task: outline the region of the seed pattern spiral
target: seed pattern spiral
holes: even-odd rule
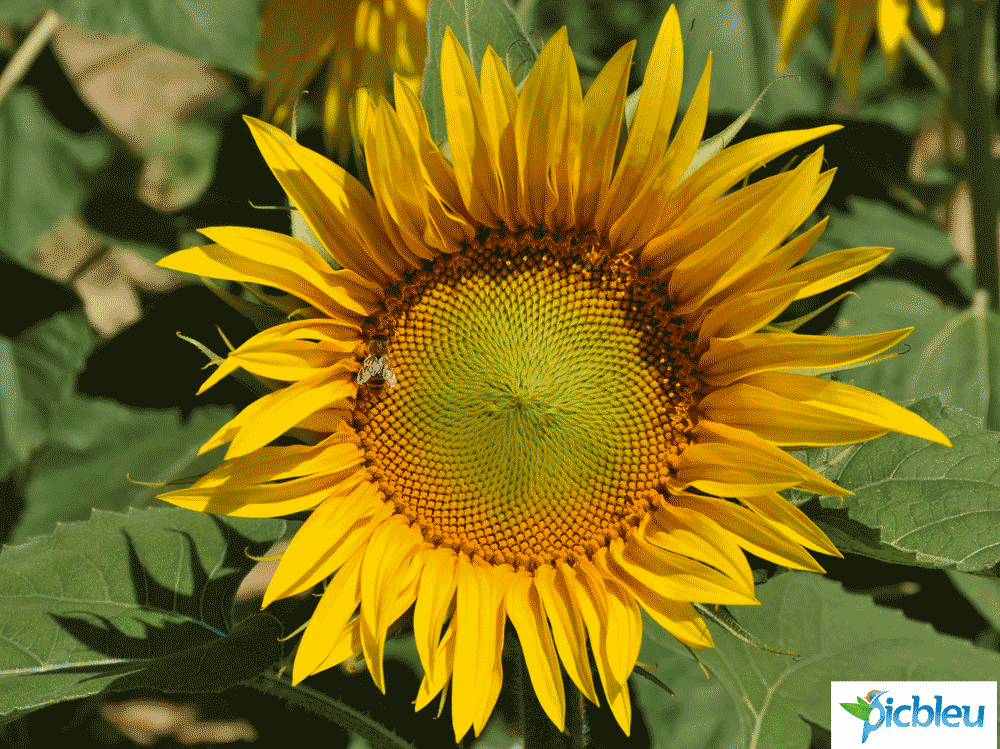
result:
[[[553,236],[535,230],[484,232],[460,253],[444,256],[389,292],[384,311],[368,322],[366,334],[387,333],[398,388],[360,389],[354,418],[370,471],[398,512],[417,525],[428,542],[529,569],[560,559],[586,558],[639,522],[659,495],[668,454],[677,454],[690,438],[700,386],[693,349],[697,337],[681,320],[669,317],[669,302],[656,285],[641,282],[630,256],[610,254],[593,231]]]

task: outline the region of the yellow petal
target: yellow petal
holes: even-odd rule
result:
[[[583,98],[583,129],[581,151],[580,184],[576,209],[578,220],[583,226],[589,224],[594,220],[597,208],[604,199],[612,178],[615,153],[622,127],[629,72],[636,43],[633,39],[623,46],[604,66]]]
[[[311,617],[295,654],[292,677],[293,684],[297,684],[308,676],[316,672],[320,664],[326,660],[353,615],[361,599],[360,575],[364,549],[359,549],[333,577],[323,594]]]
[[[703,72],[680,126],[665,155],[664,189],[673,190],[687,170],[696,152],[704,133],[707,116],[712,66],[712,53],[709,51]]]
[[[561,660],[569,676],[585,696],[595,704],[599,704],[590,671],[589,663],[586,652],[586,637],[575,594],[568,584],[561,569],[558,571],[550,565],[542,565],[535,570],[535,584],[551,626],[554,641]]]
[[[478,222],[491,227],[498,227],[499,179],[494,166],[497,162],[496,143],[488,140],[483,104],[478,84],[470,61],[451,29],[446,27],[444,41],[441,48],[441,78],[449,145],[456,179],[465,205],[470,213]]]
[[[486,679],[485,686],[479,693],[473,720],[473,729],[477,739],[483,730],[496,704],[503,681],[502,654],[507,617],[504,599],[507,587],[514,582],[513,569],[510,565],[492,566],[482,563],[481,570],[484,576],[488,576],[491,580],[488,591],[492,598],[487,599],[487,606],[493,606],[483,611],[483,627],[493,627],[492,650],[484,649],[480,655],[480,666]],[[487,648],[491,643],[487,637]]]
[[[828,336],[797,334],[760,333],[733,340],[713,340],[708,349],[699,359],[699,372],[706,384],[715,387],[728,385],[745,376],[778,369],[822,369],[851,364],[869,359],[899,343],[912,331],[913,327],[880,333],[854,336]]]
[[[794,55],[815,24],[820,6],[819,0],[784,0],[781,4],[780,20],[777,31],[779,39],[779,46],[775,72],[782,72],[789,61]],[[772,3],[772,17],[774,13],[775,3]]]
[[[343,398],[356,395],[357,385],[342,372],[319,371],[316,375],[299,381],[273,393],[268,394],[253,402],[240,413],[241,422],[239,430],[233,437],[226,455],[227,459],[247,454],[263,446],[280,436],[306,416]],[[222,429],[201,447],[200,454],[225,442]]]
[[[159,495],[159,499],[188,509],[238,517],[276,517],[312,509],[324,501],[349,494],[364,478],[364,472],[357,471],[350,473],[339,481],[333,479],[328,473],[255,486],[192,487]],[[355,465],[359,465],[363,458],[363,452],[356,459]]]
[[[736,504],[723,499],[686,494],[682,496],[675,496],[670,499],[672,503],[703,514],[718,524],[734,536],[738,544],[748,551],[760,557],[787,567],[823,573],[823,568],[800,546],[787,538],[763,518]]]
[[[841,125],[830,125],[810,129],[779,132],[748,139],[724,149],[716,156],[708,160],[681,182],[671,194],[669,210],[664,214],[663,225],[669,227],[682,223],[702,210],[711,211],[714,203],[725,191],[747,176],[750,172],[781,154],[807,142],[840,129]]]
[[[608,235],[612,226],[660,172],[660,165],[664,157],[680,97],[683,67],[683,48],[679,20],[675,6],[671,5],[664,17],[657,35],[644,75],[640,97],[626,145],[605,199],[598,209],[595,225],[599,232]],[[622,237],[624,243],[631,237]]]
[[[869,391],[844,383],[801,375],[773,372],[755,374],[744,379],[744,383],[761,387],[793,400],[808,404],[867,423],[886,430],[919,437],[950,447],[951,443],[946,436],[915,413]]]
[[[517,166],[517,157],[513,124],[517,109],[517,93],[503,62],[492,48],[488,45],[481,64],[480,83],[488,138],[498,144],[496,168],[503,197],[499,207],[500,217],[507,226],[516,226],[519,222],[519,180]]]
[[[788,280],[804,279],[811,282],[799,292],[798,298],[805,298],[822,292],[846,282],[852,280],[878,265],[892,252],[891,248],[877,247],[859,247],[830,252],[806,262],[790,270],[785,276]]]
[[[610,579],[617,582],[631,592],[652,619],[678,640],[696,650],[714,646],[707,627],[691,604],[670,598],[645,585],[620,566],[613,555],[621,556],[621,547],[624,543],[620,538],[611,541],[611,555],[606,548],[600,549],[594,559],[595,565]]]
[[[539,594],[531,577],[525,576],[516,581],[508,590],[506,596],[507,613],[517,632],[533,688],[545,712],[561,732],[565,727],[565,697],[559,663]]]
[[[433,654],[433,668],[426,672],[418,690],[417,697],[414,703],[416,712],[424,708],[444,687],[453,672],[457,625],[457,618],[453,616]],[[456,737],[456,742],[460,740],[460,737]]]
[[[463,553],[459,553],[456,571],[457,584],[456,615],[458,619],[455,664],[453,676],[453,727],[459,740],[473,724],[480,702],[488,692],[492,681],[497,641],[495,618],[500,606],[499,593],[487,565],[478,559],[471,560]]]
[[[768,255],[753,269],[747,273],[743,280],[749,290],[776,283],[784,283],[798,278],[788,278],[788,272],[805,254],[816,242],[825,229],[829,221],[828,215],[822,219],[813,226],[791,239]]]
[[[392,615],[395,602],[413,574],[410,567],[419,563],[415,555],[422,542],[422,537],[418,530],[407,525],[407,521],[401,516],[395,515],[374,531],[366,547],[360,578],[361,596],[361,620],[362,648],[374,683],[384,695],[385,689],[383,659],[386,632],[395,619]]]
[[[573,56],[569,46],[566,27],[562,27],[545,45],[528,75],[520,95],[514,124],[516,149],[518,160],[520,209],[524,220],[535,226],[543,225],[550,230],[572,227],[575,222],[573,207],[578,186],[582,129],[582,92]]]
[[[680,456],[674,473],[667,482],[671,492],[693,486],[700,490],[717,496],[738,497],[759,495],[764,491],[777,491],[794,486],[800,486],[819,493],[834,496],[849,496],[853,493],[836,485],[779,448],[748,431],[704,419],[699,422],[695,432],[697,442],[684,449]]]
[[[741,584],[744,590],[752,596],[754,588],[753,575],[745,556],[739,546],[718,524],[706,517],[675,506],[666,505],[641,522],[637,532],[645,541],[666,551],[681,555],[710,564],[731,579]]]
[[[426,672],[430,672],[436,665],[431,656],[437,652],[443,626],[457,588],[456,571],[457,557],[451,549],[442,548],[426,552],[418,596],[414,612],[413,623],[415,642],[421,662]]]
[[[386,235],[373,198],[356,179],[328,159],[298,144],[289,136],[273,126],[250,117],[244,117],[261,152],[275,176],[324,247],[340,265],[382,285],[402,281],[402,274],[408,267]]]
[[[308,589],[336,571],[359,549],[367,542],[376,528],[393,513],[393,508],[377,498],[375,486],[366,481],[345,497],[336,497],[319,505],[296,532],[285,551],[265,593],[262,608],[279,599],[291,596]]]
[[[929,28],[932,33],[936,35],[940,33],[943,28],[945,19],[945,11],[943,5],[942,0],[917,0],[917,4],[926,20]]]
[[[740,500],[746,506],[778,527],[784,535],[799,544],[815,551],[843,558],[842,554],[820,528],[796,506],[777,493],[770,493],[756,497],[747,497]]]
[[[703,304],[705,300],[732,285],[754,267],[794,228],[803,220],[813,208],[811,194],[819,174],[822,152],[822,147],[807,157],[798,168],[776,176],[769,200],[758,202],[702,250],[694,252],[677,264],[670,279],[669,288],[670,297],[678,302],[678,314],[685,314]],[[798,204],[798,209],[789,208]]]
[[[423,260],[434,260],[437,255],[424,241],[429,210],[425,179],[414,144],[403,128],[395,112],[384,99],[380,99],[376,112],[374,125],[370,124],[365,135],[365,155],[368,161],[370,179],[384,228],[395,245],[413,266],[419,266]]]
[[[731,579],[704,564],[656,547],[636,536],[623,545],[620,552],[616,552],[616,546],[612,545],[612,558],[636,580],[664,596],[680,601],[727,604],[751,604],[757,602],[753,595],[752,589],[748,592],[742,583]]]
[[[474,220],[467,210],[457,183],[452,165],[443,155],[431,137],[424,109],[414,93],[407,86],[399,86],[395,102],[397,115],[420,156],[420,164],[423,171],[428,198],[429,223],[434,237],[440,236],[440,240],[432,242],[425,234],[425,241],[443,252],[451,253],[457,251],[463,241],[471,240],[475,236]]]
[[[895,56],[903,37],[909,34],[908,23],[909,8],[910,0],[877,0],[877,24],[881,46],[887,57]],[[890,71],[894,68],[889,66]]]
[[[632,659],[624,678],[619,679],[617,673],[622,670],[633,645],[637,657],[641,636],[641,620],[635,599],[626,591],[627,598],[634,610],[635,618],[638,622],[638,632],[632,627],[622,628],[619,616],[615,621],[609,620],[607,584],[618,585],[600,575],[589,559],[575,565],[577,596],[582,616],[587,628],[598,671],[608,703],[617,721],[626,735],[630,734],[631,707],[625,679],[634,666],[636,659]]]
[[[219,244],[202,246],[179,251],[157,261],[159,266],[212,278],[257,283],[273,286],[297,297],[334,318],[364,317],[374,311],[374,307],[367,307],[362,300],[352,298],[348,292],[337,283],[335,272],[327,268],[325,273],[302,261],[302,256],[307,252],[319,257],[311,248],[291,237],[262,230],[238,227],[215,227],[202,230],[207,236],[218,238]],[[265,253],[270,263],[261,262],[260,253]]]
[[[810,447],[850,444],[874,439],[888,432],[888,427],[876,425],[849,415],[829,411],[817,402],[784,397],[770,390],[743,383],[737,383],[707,395],[700,401],[699,408],[707,419],[747,430],[779,446]]]
[[[314,669],[314,674],[341,664],[361,650],[360,616],[355,616],[348,624],[340,635],[333,643],[329,654],[319,666]]]
[[[712,337],[717,337],[723,340],[733,340],[756,332],[775,318],[797,297],[805,282],[800,282],[779,286],[767,287],[747,293],[721,293],[718,302],[710,299],[701,311],[702,317],[698,327],[699,333],[698,342],[699,348],[709,344]]]

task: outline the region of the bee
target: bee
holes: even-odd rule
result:
[[[386,334],[374,334],[368,346],[369,353],[363,361],[357,376],[358,385],[368,382],[370,388],[374,391],[379,391],[386,383],[392,388],[396,388],[397,380],[391,366],[389,355],[389,344]]]

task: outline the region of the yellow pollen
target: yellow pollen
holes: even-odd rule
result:
[[[669,313],[669,302],[658,289],[640,280],[629,255],[611,253],[592,230],[551,236],[538,230],[484,232],[460,253],[442,257],[389,291],[383,311],[370,321],[364,332],[387,334],[397,388],[360,388],[354,418],[370,471],[399,512],[420,528],[426,541],[480,556],[488,562],[532,569],[541,564],[587,557],[636,526],[657,499],[668,460],[688,443],[701,386],[693,365],[696,334]]]

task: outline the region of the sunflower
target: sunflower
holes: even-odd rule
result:
[[[264,88],[264,116],[280,127],[288,127],[295,101],[323,63],[327,62],[326,88],[323,103],[323,130],[326,149],[335,152],[340,159],[345,158],[350,139],[348,111],[352,94],[360,87],[369,87],[376,96],[385,93],[390,71],[395,70],[415,92],[419,90],[426,49],[427,0],[264,0],[257,50],[258,63],[265,77],[256,84]]]
[[[840,71],[845,87],[852,98],[856,97],[860,86],[861,61],[872,32],[872,27],[876,24],[886,70],[891,74],[898,64],[900,45],[906,37],[913,36],[908,24],[910,5],[909,0],[833,0],[833,26],[834,40],[828,71],[831,76]],[[770,6],[772,17],[778,27],[779,49],[776,72],[781,72],[795,53],[816,21],[821,0],[771,0]],[[942,29],[945,18],[943,0],[916,0],[932,34],[938,35]]]
[[[425,674],[415,704],[419,710],[450,682],[455,736],[481,732],[502,688],[501,654],[508,618],[516,631],[533,688],[549,718],[562,730],[566,706],[560,662],[582,694],[599,703],[586,649],[588,638],[606,701],[626,733],[631,723],[627,679],[637,660],[642,631],[639,605],[677,640],[697,650],[714,644],[693,604],[757,604],[746,551],[788,567],[823,572],[806,549],[841,556],[819,528],[776,492],[796,486],[829,496],[850,494],[781,449],[859,442],[894,431],[949,443],[917,415],[860,388],[788,370],[820,370],[866,360],[905,338],[908,330],[849,337],[798,335],[767,326],[789,303],[836,286],[872,268],[888,255],[888,248],[850,248],[795,265],[821,234],[826,221],[783,243],[825,195],[834,171],[820,172],[821,148],[792,170],[725,194],[759,165],[836,127],[764,135],[726,149],[685,177],[706,122],[711,58],[675,137],[668,143],[681,89],[682,49],[678,15],[672,6],[659,30],[627,143],[617,166],[615,159],[634,41],[616,53],[583,97],[565,27],[546,44],[518,95],[500,58],[488,47],[479,80],[450,28],[442,41],[441,74],[451,160],[433,143],[421,103],[397,77],[395,106],[365,98],[364,143],[373,196],[344,170],[266,123],[246,118],[267,163],[340,270],[307,245],[281,234],[237,226],[204,229],[213,244],[171,254],[160,265],[213,278],[268,285],[295,296],[300,318],[265,329],[228,355],[201,390],[240,367],[280,387],[248,406],[203,446],[202,452],[229,442],[225,462],[189,487],[160,496],[173,505],[255,518],[312,510],[281,558],[262,605],[328,582],[295,652],[294,683],[362,651],[375,684],[385,692],[382,660],[387,629],[413,605],[413,631]],[[357,385],[357,374],[373,340],[388,346],[397,386]],[[301,444],[270,445],[293,427]]]

